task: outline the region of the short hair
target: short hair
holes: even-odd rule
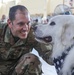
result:
[[[11,7],[9,11],[9,18],[12,22],[15,18],[15,15],[17,10],[19,10],[23,12],[23,11],[27,10],[28,12],[28,10],[25,6],[21,5],[18,5]]]

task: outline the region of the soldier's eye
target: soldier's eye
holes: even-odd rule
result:
[[[24,24],[25,23],[21,22],[17,24],[20,26],[23,26]]]

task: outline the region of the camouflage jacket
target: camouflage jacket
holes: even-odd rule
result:
[[[15,62],[17,60],[24,54],[31,52],[34,47],[38,52],[39,54],[44,60],[50,64],[52,64],[50,60],[49,62],[49,60],[52,50],[51,49],[47,47],[43,44],[38,43],[34,38],[34,35],[33,37],[32,32],[30,32],[27,39],[23,40],[21,40],[21,39],[16,42],[14,42],[14,38],[12,36],[10,32],[10,30],[8,26],[9,25],[3,24],[4,25],[0,25],[0,65],[5,65],[3,64],[8,65],[5,63],[10,63],[10,64]],[[3,62],[4,60],[4,64]]]

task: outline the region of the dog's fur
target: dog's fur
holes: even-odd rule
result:
[[[43,24],[39,25],[38,25],[35,27],[34,34],[36,36],[36,40],[43,43],[47,43],[42,39],[40,38],[42,38],[50,36],[52,37],[52,40],[49,41],[48,44],[49,42],[53,44],[53,50],[52,57],[53,59],[58,57],[61,56],[62,53],[74,44],[74,16],[72,15],[57,15],[59,16],[55,16],[50,19],[48,24],[42,25]],[[65,58],[62,66],[63,66],[61,70],[62,74],[63,75],[72,75],[71,72],[71,71],[74,66],[74,46],[73,46],[66,57]]]

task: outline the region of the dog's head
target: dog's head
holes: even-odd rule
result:
[[[59,16],[55,16],[50,19],[48,24],[43,24],[45,25],[41,24],[34,27],[34,34],[36,38],[37,41],[44,43],[55,43],[55,41],[58,42],[56,41],[60,41],[63,45],[70,44],[73,42],[74,42],[74,16],[72,15],[57,15]]]

